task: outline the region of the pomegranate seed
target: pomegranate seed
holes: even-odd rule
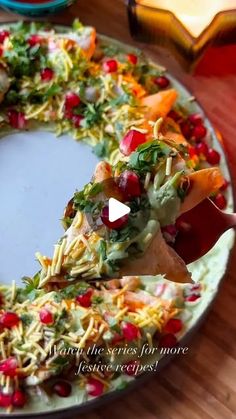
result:
[[[0,407],[6,408],[11,406],[12,404],[12,395],[8,394],[3,394],[5,393],[0,392]]]
[[[76,297],[76,302],[78,302],[82,307],[86,307],[86,308],[91,306],[91,299],[93,292],[93,290],[89,288],[84,294],[81,294]]]
[[[15,390],[12,397],[12,405],[20,408],[25,406],[27,399],[25,394],[22,390],[18,389],[19,390]]]
[[[6,376],[8,376],[13,377],[17,375],[17,371],[16,370],[18,366],[16,358],[12,357],[10,357],[5,360],[1,362],[0,363],[0,372],[1,372]]]
[[[227,205],[227,201],[225,197],[222,193],[218,193],[213,199],[213,200],[215,204],[220,210],[224,210],[225,209]]]
[[[28,45],[29,43],[30,47],[34,47],[36,45],[40,44],[42,42],[42,38],[38,35],[36,34],[31,35],[28,39]]]
[[[0,318],[0,325],[6,328],[10,328],[9,329],[15,326],[19,323],[20,319],[18,315],[16,313],[12,312],[6,312],[2,314]]]
[[[163,89],[169,86],[170,82],[168,78],[164,76],[160,76],[155,78],[153,79],[155,80],[153,80],[155,84],[159,87]]]
[[[128,341],[132,341],[137,339],[140,335],[140,331],[138,327],[132,323],[128,322],[123,322],[122,327],[122,331],[124,338]]]
[[[189,146],[188,151],[189,151],[189,155],[190,159],[194,158],[197,154],[196,148],[192,146]]]
[[[87,382],[86,387],[87,392],[90,396],[97,397],[103,394],[104,388],[104,384],[100,381],[94,378],[89,378]]]
[[[124,337],[120,334],[116,332],[115,332],[111,342],[112,344],[113,345],[117,345],[115,344],[119,343],[124,340]]]
[[[0,57],[4,56],[3,55],[3,51],[4,51],[2,46],[0,44]]]
[[[217,150],[211,148],[208,150],[207,161],[208,163],[212,165],[218,165],[220,163],[220,159],[221,157]]]
[[[73,120],[71,119],[75,116],[72,109],[66,109],[64,115],[66,119]]]
[[[84,118],[80,115],[73,115],[72,117],[72,121],[75,127],[78,128],[80,127],[81,123],[81,122],[83,119]]]
[[[111,73],[116,72],[118,68],[118,64],[116,60],[112,59],[108,60],[103,63],[103,69],[105,73]]]
[[[163,231],[167,233],[172,236],[176,236],[177,232],[177,229],[175,225],[173,224],[169,224],[171,225],[168,225],[162,228],[162,232]]]
[[[71,109],[78,106],[80,103],[80,98],[76,93],[70,92],[66,94],[65,101],[65,108],[67,109]]]
[[[183,135],[186,139],[190,139],[192,135],[192,128],[188,121],[182,121],[180,125],[181,131]]]
[[[25,128],[26,124],[26,120],[24,114],[13,109],[10,109],[7,114],[8,116],[9,123],[11,126],[12,127],[16,129],[21,129]]]
[[[136,150],[138,146],[146,142],[146,136],[145,134],[140,132],[141,131],[134,130],[130,130],[123,138],[120,143],[120,146],[119,146],[121,153],[127,156],[131,154],[132,152]]]
[[[164,328],[164,332],[166,333],[175,334],[179,332],[182,328],[183,327],[183,323],[182,323],[181,319],[171,318],[166,324]]]
[[[129,216],[127,214],[113,222],[109,221],[109,208],[108,206],[104,206],[101,213],[101,218],[104,225],[109,228],[111,229],[118,230],[122,228],[127,224]]]
[[[179,122],[181,120],[181,116],[174,110],[172,110],[168,113],[168,117],[169,117],[175,121],[175,122]]]
[[[136,65],[138,60],[138,57],[134,54],[128,54],[127,57],[128,60],[131,64]]]
[[[196,113],[189,115],[188,118],[189,122],[194,125],[198,125],[201,124],[202,126],[202,116],[200,114]]]
[[[53,324],[54,320],[54,316],[53,315],[47,308],[42,308],[39,313],[40,321],[44,324]]]
[[[51,81],[54,76],[54,71],[50,68],[45,68],[41,71],[40,76],[41,74],[41,80],[47,82]]]
[[[192,132],[192,136],[196,141],[200,140],[205,137],[205,136],[207,132],[207,131],[204,125],[200,124],[195,126],[194,127]]]
[[[131,171],[127,170],[125,170],[120,176],[118,182],[119,187],[124,193],[125,197],[129,199],[129,198],[138,197],[141,195],[141,188],[139,176],[135,173]]]
[[[133,360],[129,361],[122,365],[124,366],[123,370],[127,376],[133,376],[137,375],[139,364],[140,366],[140,361],[138,360]]]
[[[206,143],[205,142],[201,142],[197,144],[195,148],[197,155],[204,155],[202,156],[207,157],[208,153],[208,147]]]
[[[175,346],[176,346],[177,342],[177,338],[173,334],[169,333],[161,337],[159,341],[159,347],[162,348],[171,348]]]
[[[6,30],[2,30],[1,32],[0,30],[0,43],[2,44],[6,38],[8,38],[10,36],[10,32]]]
[[[54,384],[53,389],[56,394],[61,397],[68,397],[71,393],[72,388],[70,383],[67,382],[62,380],[59,380]]]
[[[191,291],[196,290],[202,289],[201,288],[201,284],[200,283],[196,283],[192,285],[190,289]]]
[[[192,302],[196,301],[199,297],[200,299],[200,294],[198,293],[194,293],[190,295],[185,297],[185,301]]]
[[[229,181],[228,181],[225,179],[224,178],[224,182],[220,189],[221,191],[225,191],[227,189],[229,185]]]

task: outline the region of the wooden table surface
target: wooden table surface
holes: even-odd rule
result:
[[[166,368],[143,386],[119,400],[85,415],[80,415],[80,419],[144,419],[211,419],[229,419],[236,418],[236,324],[235,320],[236,278],[236,248],[234,248],[227,275],[210,313],[201,329],[190,343],[189,355],[179,357]],[[214,72],[214,76],[207,75],[207,68],[202,65],[195,76],[185,73],[167,51],[162,51],[158,47],[142,46],[149,55],[168,67],[170,71],[190,89],[205,109],[207,114],[214,124],[222,133],[228,153],[229,161],[234,183],[236,179],[236,137],[235,133],[236,123],[236,74],[229,74],[234,71],[236,62],[233,48],[227,48],[220,51],[215,59],[215,66],[210,66]],[[96,26],[98,32],[114,37],[125,42],[137,45],[132,40],[129,33],[125,7],[122,0],[111,1],[105,0],[81,0],[69,9],[52,20],[62,23],[70,23],[75,17],[79,17],[83,23]],[[15,20],[17,17],[0,10],[0,21]],[[227,73],[225,70],[227,63]]]

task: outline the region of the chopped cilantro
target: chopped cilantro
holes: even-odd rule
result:
[[[157,165],[161,159],[168,156],[172,149],[162,142],[158,140],[153,141],[149,141],[141,145],[136,149],[138,150],[134,152],[130,155],[129,164],[130,168],[137,171],[141,173],[149,171]]]
[[[89,286],[89,285],[83,282],[80,282],[76,284],[72,284],[61,290],[56,292],[58,293],[54,295],[54,300],[59,303],[60,302],[64,299],[72,299],[76,297],[76,296],[80,294],[84,294]]]
[[[92,299],[92,303],[95,304],[101,304],[103,302],[103,298],[100,296],[93,296]]]
[[[100,255],[102,260],[106,260],[107,257],[106,252],[106,242],[104,240],[100,240],[99,244],[98,251]]]
[[[33,317],[29,314],[22,314],[20,317],[22,321],[25,326],[29,326],[31,323],[33,319]]]

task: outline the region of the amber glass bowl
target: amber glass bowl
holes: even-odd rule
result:
[[[181,61],[184,66],[190,67],[194,66],[203,54],[207,47],[211,45],[224,45],[236,42],[236,10],[228,10],[217,13],[211,22],[197,38],[193,36],[173,13],[169,11],[155,7],[144,5],[138,0],[127,0],[127,6],[130,29],[131,34],[135,40],[160,45],[169,48],[177,57]]]

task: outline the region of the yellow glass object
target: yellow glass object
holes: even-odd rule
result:
[[[156,44],[167,47],[172,51],[185,67],[193,67],[203,54],[207,47],[211,45],[224,45],[236,42],[236,0],[199,0],[195,1],[185,0],[128,0],[128,12],[131,34],[136,40]]]

